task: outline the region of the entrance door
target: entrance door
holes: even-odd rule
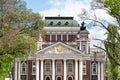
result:
[[[46,80],[50,80],[49,76],[48,78],[47,76]]]
[[[58,77],[57,80],[61,80],[61,77]]]
[[[72,77],[69,77],[68,80],[72,80]]]

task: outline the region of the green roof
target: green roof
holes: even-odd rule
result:
[[[69,27],[79,27],[79,26],[78,22],[73,19],[73,17],[64,17],[59,16],[55,17],[45,17],[46,28],[47,27],[51,26],[49,27],[53,26],[52,27],[56,26],[61,27],[63,26],[66,27],[64,26]]]

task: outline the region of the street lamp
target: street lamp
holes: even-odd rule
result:
[[[13,63],[11,61],[10,66],[10,70],[9,74],[10,78],[9,80],[12,80],[12,71]]]
[[[9,74],[10,76],[9,80],[12,80],[12,74],[10,70]]]

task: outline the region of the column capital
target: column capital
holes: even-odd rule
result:
[[[57,59],[52,59],[52,61],[55,61]]]
[[[75,59],[73,60],[78,61],[80,59]]]
[[[42,61],[45,59],[40,59]]]
[[[39,61],[39,58],[36,58],[36,61]]]
[[[83,59],[81,58],[79,58],[79,61],[83,61]]]
[[[63,59],[63,61],[66,61],[68,59]]]

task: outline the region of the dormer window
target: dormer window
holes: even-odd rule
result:
[[[66,22],[65,25],[66,26],[70,23]]]
[[[61,22],[58,22],[57,25],[60,26],[61,24]]]
[[[52,26],[53,24],[53,22],[49,22],[51,23],[48,25]]]

